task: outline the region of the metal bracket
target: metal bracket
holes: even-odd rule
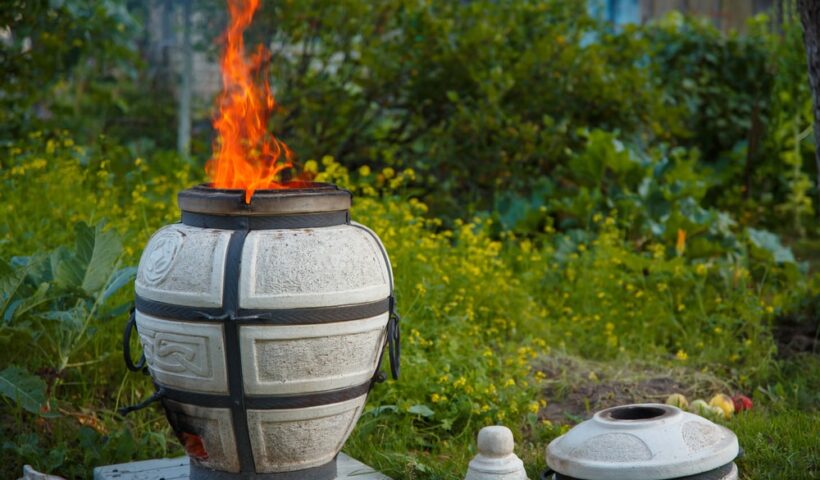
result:
[[[135,307],[131,307],[129,319],[125,326],[123,334],[123,352],[124,362],[129,371],[136,372],[140,372],[140,371],[147,375],[146,359],[144,350],[135,364],[131,356],[130,345],[131,334],[132,330],[137,330],[135,314]]]

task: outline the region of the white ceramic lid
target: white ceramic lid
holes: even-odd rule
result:
[[[704,418],[669,405],[657,404],[636,404],[610,408],[596,413],[593,418],[578,425],[565,434],[552,441],[547,448],[547,462],[550,468],[563,475],[579,479],[596,480],[655,480],[670,479],[707,472],[732,462],[738,456],[739,448],[737,438],[731,431]]]

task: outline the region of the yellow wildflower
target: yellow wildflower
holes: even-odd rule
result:
[[[686,247],[686,231],[682,229],[678,229],[677,234],[677,238],[675,248],[676,252],[678,256],[682,256],[684,254]]]
[[[303,170],[306,172],[313,173],[317,173],[318,171],[318,163],[314,160],[309,160],[304,163]]]

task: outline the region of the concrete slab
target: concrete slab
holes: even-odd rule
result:
[[[187,457],[181,457],[172,459],[158,459],[98,467],[94,469],[94,480],[189,480],[189,461]],[[391,480],[390,478],[374,470],[370,467],[340,452],[337,460],[338,480]]]

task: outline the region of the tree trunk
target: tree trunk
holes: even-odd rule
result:
[[[191,125],[191,106],[193,65],[191,43],[191,0],[183,0],[183,7],[182,11],[183,21],[183,30],[182,49],[181,53],[182,59],[181,84],[179,90],[178,117],[177,144],[178,153],[186,159],[190,153]]]
[[[760,106],[756,97],[751,116],[751,125],[747,137],[747,151],[746,160],[744,168],[744,180],[743,199],[752,198],[752,177],[759,150],[760,141],[763,134],[763,125],[760,118]]]
[[[809,79],[813,96],[814,116],[815,158],[817,171],[815,187],[818,193],[818,205],[820,205],[820,0],[798,0],[797,5],[804,31],[804,41],[806,49]],[[816,210],[820,213],[820,207]]]
[[[175,74],[173,62],[173,49],[176,45],[176,34],[174,26],[175,12],[174,0],[164,0],[162,7],[162,13],[160,22],[161,38],[159,46],[160,64],[158,79],[160,83],[160,87],[168,91],[172,91]]]

